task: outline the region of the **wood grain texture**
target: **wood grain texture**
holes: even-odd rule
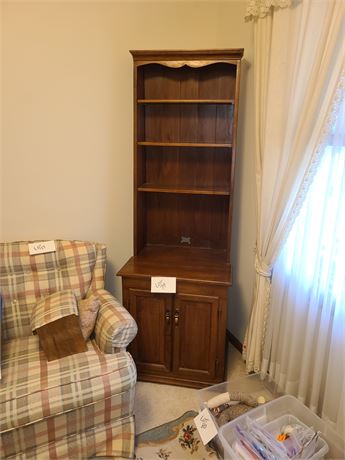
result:
[[[194,65],[204,66],[219,61],[231,62],[232,61],[236,62],[243,57],[244,48],[240,48],[236,49],[186,50],[130,50],[136,65],[142,65],[149,62],[161,62],[174,66],[174,60],[175,62],[175,66],[190,62],[195,63]]]
[[[231,167],[224,167],[224,164],[231,164],[231,151],[226,148],[210,148],[201,150],[198,148],[172,147],[160,148],[147,146],[142,153],[145,158],[146,167],[144,172],[138,179],[138,190],[140,191],[142,187],[147,188],[147,183],[153,187],[165,189],[188,189],[194,194],[193,190],[198,190],[202,193],[206,193],[209,189],[210,194],[219,192],[229,196],[230,192]]]
[[[233,104],[235,100],[229,99],[138,99],[137,102],[139,104]]]
[[[180,186],[165,184],[167,185],[159,185],[152,183],[146,183],[139,187],[138,186],[138,191],[145,192],[152,192],[169,193],[180,194],[193,195],[193,194],[200,195],[222,195],[229,196],[229,191],[224,188],[220,187],[200,186],[196,187]]]
[[[171,353],[171,327],[172,305],[172,298],[170,295],[154,294],[146,290],[134,289],[129,289],[129,296],[131,308],[131,312],[140,326],[140,332],[134,340],[132,346],[132,352],[136,357],[136,364],[139,372],[168,373],[171,371],[172,356]]]
[[[138,69],[138,78],[141,82],[138,98],[142,100],[148,99],[157,100],[157,99],[176,100],[180,99],[184,100],[194,99],[201,100],[224,99],[228,102],[234,100],[235,92],[235,82],[236,64],[222,62],[196,69],[185,66],[178,69],[174,69],[158,64],[152,64],[143,66]]]
[[[159,245],[155,246],[151,245],[144,248],[139,255],[132,257],[117,273],[118,276],[135,278],[139,277],[147,279],[153,276],[173,276],[177,278],[178,283],[184,281],[191,281],[201,283],[196,288],[202,290],[202,284],[217,285],[229,287],[231,283],[231,266],[227,261],[226,250],[211,250],[196,248]]]
[[[210,379],[214,378],[216,373],[217,350],[218,314],[218,297],[184,294],[177,294],[175,297],[175,311],[179,312],[177,324],[173,323],[174,331],[174,371],[180,375],[190,378],[197,377],[201,374]]]
[[[87,348],[85,341],[82,335],[78,317],[74,315],[70,315],[61,318],[36,329],[40,344],[46,356],[48,361],[54,360],[77,353],[85,352]]]
[[[210,148],[229,148],[233,147],[231,143],[215,143],[201,142],[203,143],[197,142],[177,142],[173,141],[169,142],[153,141],[138,141],[137,144],[138,146],[167,147],[186,147],[190,148],[194,147],[205,148],[209,149]]]
[[[147,245],[154,245],[183,246],[183,239],[190,238],[190,248],[218,249],[222,249],[226,252],[227,246],[228,213],[227,212],[229,197],[220,195],[193,195],[166,193],[152,193],[147,195],[146,199],[146,220],[142,223],[145,227]]]
[[[231,125],[233,106],[224,104],[153,104],[140,107],[145,109],[145,131],[142,138],[137,141],[142,142],[173,143],[210,144],[232,145],[232,132]]]

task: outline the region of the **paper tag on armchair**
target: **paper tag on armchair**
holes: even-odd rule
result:
[[[45,241],[30,243],[28,244],[29,250],[29,254],[32,255],[47,253],[56,251],[55,243],[54,239],[49,241]]]

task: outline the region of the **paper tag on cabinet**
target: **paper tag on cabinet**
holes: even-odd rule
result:
[[[154,293],[176,293],[176,277],[151,277],[151,292]]]
[[[208,409],[204,408],[194,419],[195,424],[200,436],[203,443],[205,445],[213,439],[218,433],[217,428]]]
[[[53,240],[49,240],[51,241],[46,241],[31,243],[28,244],[29,249],[29,253],[30,255],[34,255],[52,252],[56,252],[55,241]]]

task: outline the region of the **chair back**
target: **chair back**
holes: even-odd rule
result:
[[[30,321],[32,308],[39,299],[61,290],[72,289],[78,300],[86,297],[91,291],[104,288],[104,281],[106,261],[106,249],[104,245],[96,243],[67,240],[55,240],[56,251],[47,253],[33,255],[29,255],[29,244],[33,241],[27,241],[0,243],[0,293],[4,303],[2,325],[4,339],[8,339],[31,335]]]

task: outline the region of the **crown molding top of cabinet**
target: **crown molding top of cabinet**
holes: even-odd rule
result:
[[[178,66],[188,64],[197,67],[205,64],[198,61],[209,61],[210,64],[216,60],[219,62],[219,60],[229,61],[242,59],[244,51],[243,47],[236,49],[220,49],[212,50],[208,49],[204,50],[129,50],[133,57],[134,61],[159,61],[167,64],[167,61],[175,61],[173,66]]]

